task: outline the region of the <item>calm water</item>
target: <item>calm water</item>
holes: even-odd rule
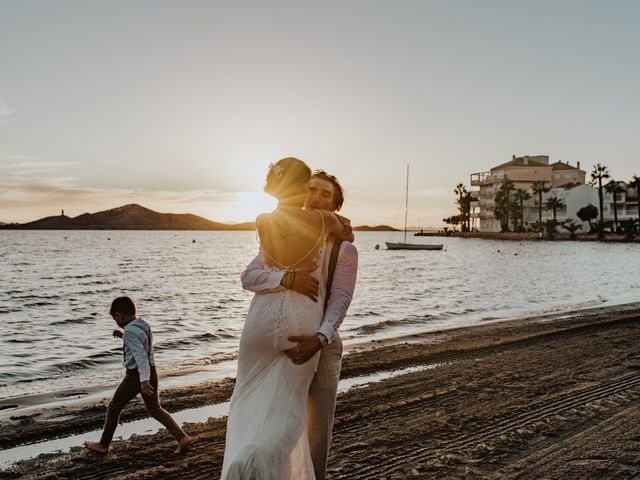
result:
[[[257,251],[254,232],[2,231],[0,235],[0,321],[4,332],[0,337],[0,398],[48,392],[68,388],[83,388],[117,382],[121,375],[121,341],[110,337],[115,325],[107,313],[112,298],[123,293],[133,296],[140,312],[154,327],[156,358],[162,373],[205,369],[213,379],[223,366],[232,364],[251,295],[240,288],[239,274]],[[373,247],[387,240],[400,240],[400,233],[358,233],[356,242],[361,256],[356,295],[341,330],[347,342],[476,323],[490,319],[640,301],[640,244],[603,244],[592,242],[503,242],[473,239],[418,239],[422,242],[445,242],[445,251],[389,251]]]

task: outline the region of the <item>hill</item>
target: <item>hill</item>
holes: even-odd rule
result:
[[[249,222],[234,224],[227,224],[211,221],[205,218],[191,214],[160,213],[136,204],[130,204],[123,206],[91,214],[85,213],[73,218],[65,215],[52,216],[22,224],[8,224],[0,223],[0,228],[7,229],[54,230],[73,230],[77,229],[88,230],[217,230],[236,231],[255,230],[255,222]],[[397,231],[397,229],[386,225],[372,226],[354,226],[353,231]]]
[[[365,225],[363,226],[358,226],[353,228],[354,231],[399,231],[399,230],[390,226],[386,225],[370,226]]]
[[[34,229],[71,230],[75,229],[98,230],[253,230],[255,227],[253,222],[230,225],[211,221],[197,215],[187,214],[159,213],[136,204],[131,204],[93,214],[85,213],[73,218],[64,215],[47,217],[31,222],[23,224],[5,225],[7,227],[18,229]]]

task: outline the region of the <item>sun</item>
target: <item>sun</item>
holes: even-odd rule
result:
[[[229,219],[239,222],[246,222],[253,221],[260,214],[270,212],[276,207],[277,203],[276,199],[263,192],[237,192],[235,195],[235,200],[230,203],[228,207],[230,211],[226,212]]]

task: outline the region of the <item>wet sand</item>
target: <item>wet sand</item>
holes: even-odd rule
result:
[[[328,478],[337,479],[467,478],[472,479],[624,479],[640,478],[640,351],[640,307],[598,308],[575,316],[559,315],[494,323],[353,346],[343,359],[343,378],[414,366],[436,365],[436,367],[392,377],[339,394]],[[173,443],[166,431],[115,442],[106,458],[75,447],[70,453],[43,455],[0,471],[0,479],[218,479],[224,447],[225,419],[214,419],[185,425],[185,430],[197,440],[187,456],[172,455]],[[94,430],[102,425],[107,399],[96,404],[54,407],[0,423],[0,448]],[[216,384],[202,384],[163,391],[162,403],[169,412],[226,401],[233,388],[232,379]],[[124,411],[123,421],[146,416],[138,400]]]

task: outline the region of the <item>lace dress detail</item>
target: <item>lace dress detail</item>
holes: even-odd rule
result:
[[[222,474],[222,480],[311,480],[315,479],[309,448],[306,427],[308,389],[317,367],[318,355],[302,365],[294,365],[283,351],[296,345],[286,339],[291,335],[312,335],[316,333],[324,314],[325,286],[320,282],[319,298],[316,302],[290,289],[268,294],[256,294],[251,303],[240,342],[236,383],[231,401]],[[325,256],[326,234],[324,224],[320,237],[314,247],[303,259],[314,253],[317,267],[313,274],[319,278]],[[280,270],[294,267],[284,265],[266,267],[271,270]]]

